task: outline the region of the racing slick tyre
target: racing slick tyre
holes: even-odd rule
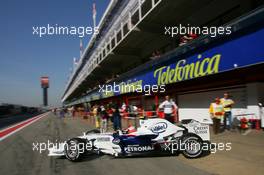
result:
[[[202,145],[203,147],[203,142],[201,138],[195,134],[191,133],[186,133],[188,134],[183,135],[181,142],[181,151],[183,155],[187,158],[197,158],[201,156],[203,152]]]
[[[86,143],[83,139],[77,138],[71,138],[73,139],[69,139],[66,143],[64,150],[66,158],[71,161],[75,162],[79,161],[83,158],[85,151],[85,143]]]

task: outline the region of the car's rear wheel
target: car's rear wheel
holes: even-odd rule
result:
[[[203,147],[203,142],[201,138],[195,134],[189,133],[184,135],[181,141],[182,154],[187,158],[197,158],[201,156],[203,152],[202,145]]]
[[[66,158],[71,161],[75,161],[73,162],[80,161],[82,159],[85,151],[85,141],[81,140],[83,139],[76,138],[72,138],[74,139],[71,139],[67,141],[64,149]]]

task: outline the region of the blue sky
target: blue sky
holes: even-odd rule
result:
[[[57,24],[60,26],[92,26],[92,3],[96,2],[97,18],[98,23],[110,0],[47,0],[43,1],[39,0],[10,0],[10,1],[0,1],[0,22],[1,20],[0,34],[0,103],[24,104],[30,106],[38,106],[42,104],[42,90],[40,86],[40,77],[45,75],[50,77],[49,100],[49,105],[54,106],[61,105],[60,99],[62,95],[70,70],[72,66],[73,57],[79,58],[79,37],[72,35],[56,35],[40,37],[33,35],[33,26],[47,26],[47,24],[53,25]],[[85,48],[91,36],[87,36],[82,39]]]

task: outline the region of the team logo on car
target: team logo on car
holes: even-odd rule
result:
[[[128,152],[137,152],[150,151],[154,150],[154,147],[149,145],[150,146],[129,146],[124,148],[125,151]]]
[[[167,123],[164,122],[160,122],[151,127],[151,131],[154,133],[157,133],[158,134],[166,131],[167,127]]]
[[[120,139],[118,138],[114,138],[112,141],[113,144],[119,144],[120,143]]]
[[[206,125],[202,126],[196,126],[193,128],[196,134],[207,134],[209,129],[210,128]]]

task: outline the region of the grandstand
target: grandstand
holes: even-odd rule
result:
[[[157,105],[163,98],[165,94],[153,94],[146,96],[136,93],[118,93],[107,95],[98,92],[99,85],[116,83],[126,83],[141,80],[145,83],[157,84],[153,78],[153,72],[162,66],[173,67],[174,63],[183,59],[190,63],[200,55],[205,57],[212,57],[217,53],[221,55],[221,63],[218,71],[212,75],[208,75],[191,78],[181,81],[163,82],[166,86],[166,94],[170,94],[176,101],[180,107],[179,116],[183,118],[193,114],[207,115],[207,108],[213,98],[222,95],[226,90],[232,93],[236,101],[235,113],[246,113],[258,115],[257,103],[263,102],[263,81],[263,52],[260,47],[264,34],[263,29],[264,1],[250,0],[241,1],[215,0],[188,1],[184,0],[145,0],[131,1],[127,0],[119,1],[111,1],[98,25],[100,33],[97,35],[93,35],[84,52],[78,65],[65,88],[62,100],[65,106],[80,105],[87,103],[103,103],[110,101],[132,103],[142,107],[146,110],[150,110],[153,104]],[[179,46],[181,35],[173,37],[164,34],[166,26],[176,26],[180,24],[187,26],[231,26],[232,34],[213,37],[204,34],[183,46]],[[160,53],[158,59],[153,59],[153,54],[156,50]]]

